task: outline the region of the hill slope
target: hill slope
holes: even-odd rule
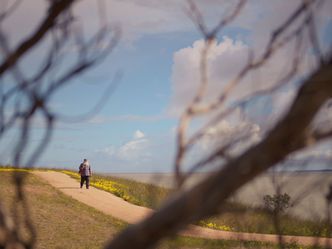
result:
[[[26,180],[24,185],[26,194],[31,211],[31,217],[37,232],[37,243],[35,248],[39,249],[44,248],[86,248],[90,249],[102,247],[106,240],[113,237],[115,233],[122,229],[126,224],[83,204],[64,194],[55,188],[49,185],[33,174],[27,174]],[[186,249],[193,248],[207,248],[211,249],[222,248],[277,248],[277,245],[272,245],[262,242],[216,240],[212,240],[195,238],[178,237],[165,241],[159,245],[159,249],[178,248]],[[15,189],[11,181],[13,172],[2,171],[0,185],[0,203],[4,205],[7,212],[19,206],[14,198]],[[305,248],[297,245],[292,245],[292,248]],[[24,171],[19,174],[26,174]],[[24,229],[22,233],[24,236]]]
[[[101,248],[105,241],[121,229],[126,224],[115,219],[81,203],[63,194],[54,188],[40,180],[38,177],[31,174],[27,174],[25,186],[25,191],[31,211],[31,217],[37,232],[37,241],[36,248],[40,249],[45,248],[87,248],[91,249],[96,248]],[[17,205],[15,201],[13,202],[15,194],[14,187],[12,183],[12,172],[1,172],[0,191],[0,200],[7,212]]]

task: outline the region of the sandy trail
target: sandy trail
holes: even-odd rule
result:
[[[62,192],[81,202],[107,214],[131,224],[136,223],[143,219],[153,212],[153,210],[128,203],[122,199],[110,193],[92,187],[88,190],[79,188],[79,183],[74,179],[63,173],[51,171],[35,171],[34,174],[40,177]],[[229,232],[211,229],[190,225],[186,230],[180,233],[182,235],[193,237],[212,239],[241,240],[260,241],[278,243],[278,235],[263,234],[247,233]],[[324,246],[327,248],[332,248],[332,239],[298,236],[283,236],[283,241],[288,243],[295,242],[304,245],[317,245]]]

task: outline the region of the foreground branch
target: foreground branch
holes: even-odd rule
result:
[[[54,25],[58,16],[62,14],[65,10],[69,8],[74,1],[75,0],[62,0],[58,1],[54,1],[54,4],[50,8],[48,13],[45,19],[34,33],[17,47],[14,52],[8,55],[4,60],[0,66],[0,75],[1,75],[16,64],[21,57],[33,47],[38,44],[47,33]]]
[[[304,82],[297,95],[288,113],[262,141],[248,150],[241,156],[228,163],[225,167],[221,169],[193,188],[179,195],[170,201],[149,217],[140,223],[131,226],[118,235],[115,239],[108,244],[105,248],[110,249],[119,249],[134,248],[138,249],[149,248],[154,245],[161,239],[167,236],[176,234],[181,229],[191,223],[219,212],[220,207],[230,195],[246,183],[282,160],[289,154],[306,146],[307,140],[307,133],[308,127],[315,115],[326,100],[332,96],[332,60],[330,59],[329,63],[320,67],[309,79]]]

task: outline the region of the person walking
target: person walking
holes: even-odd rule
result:
[[[80,164],[79,169],[79,174],[81,175],[80,188],[82,188],[84,184],[84,181],[86,184],[86,189],[89,189],[90,179],[90,178],[92,175],[91,168],[90,164],[87,159],[84,159],[82,163]]]

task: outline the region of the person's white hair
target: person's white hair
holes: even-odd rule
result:
[[[87,166],[89,166],[89,162],[86,158],[85,160],[84,158],[83,163],[84,164]]]

